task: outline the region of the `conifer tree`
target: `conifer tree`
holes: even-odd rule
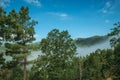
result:
[[[26,71],[27,59],[27,55],[30,51],[27,45],[28,44],[35,40],[34,33],[35,35],[34,27],[36,23],[37,25],[37,22],[33,20],[32,21],[29,15],[29,11],[28,7],[21,7],[20,11],[18,12],[17,13],[14,9],[9,12],[7,16],[4,11],[3,11],[1,7],[0,10],[0,17],[3,19],[0,19],[0,36],[2,39],[2,45],[4,42],[6,49],[6,53],[5,55],[9,56],[8,55],[12,57],[12,61],[6,62],[8,63],[4,65],[3,68],[8,68],[10,69],[17,66],[17,65],[22,64],[24,65],[24,80],[26,80]]]

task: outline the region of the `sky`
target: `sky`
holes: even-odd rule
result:
[[[39,22],[38,23],[34,28],[35,28],[36,35],[35,33],[36,41],[40,41],[41,39],[46,37],[48,33],[49,32],[53,29],[59,29],[60,31],[64,30],[68,30],[69,33],[73,39],[80,38],[84,38],[97,35],[101,35],[99,36],[105,35],[110,32],[110,29],[114,27],[113,24],[119,21],[120,21],[120,0],[0,0],[0,6],[4,8],[7,12],[7,13],[14,9],[17,11],[19,11],[21,7],[22,6],[29,7],[29,14],[31,18]]]

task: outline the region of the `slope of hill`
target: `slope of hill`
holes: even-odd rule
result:
[[[109,40],[110,42],[110,38],[107,36],[92,36],[94,37],[84,38],[79,38],[75,40],[75,42],[77,46],[77,50],[78,56],[84,56],[88,55],[98,49],[110,49],[111,48],[110,44]]]
[[[87,38],[79,38],[75,39],[75,44],[79,47],[88,47],[98,44],[105,42],[107,40],[108,40],[109,37],[105,35],[106,36],[94,36]]]

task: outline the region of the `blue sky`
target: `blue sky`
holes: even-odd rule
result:
[[[113,24],[119,21],[120,21],[120,0],[0,0],[0,6],[4,8],[7,12],[11,11],[13,9],[19,11],[21,6],[28,6],[29,8],[29,14],[31,17],[33,19],[37,21],[38,21],[38,23],[35,27],[36,34],[35,36],[37,40],[38,41],[42,40],[41,39],[46,37],[48,32],[55,28],[56,28],[62,31],[63,30],[68,30],[73,39],[83,37],[88,37],[96,35],[104,35],[111,31],[109,30],[114,27]]]

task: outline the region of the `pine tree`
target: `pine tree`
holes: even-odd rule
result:
[[[0,12],[2,10],[1,15],[0,13],[0,17],[3,19],[0,19],[0,36],[2,39],[2,41],[1,42],[5,44],[6,50],[6,54],[4,55],[7,55],[8,57],[8,55],[12,57],[12,61],[6,62],[8,63],[4,65],[3,68],[7,68],[10,69],[14,67],[15,67],[20,64],[24,64],[24,80],[26,80],[26,72],[27,58],[26,60],[27,55],[30,51],[27,45],[33,41],[35,40],[34,33],[35,35],[34,26],[37,22],[33,20],[32,21],[29,15],[29,11],[28,7],[21,7],[20,11],[18,12],[14,11],[16,10],[12,10],[7,14],[9,15],[5,15],[5,12],[0,8]]]

